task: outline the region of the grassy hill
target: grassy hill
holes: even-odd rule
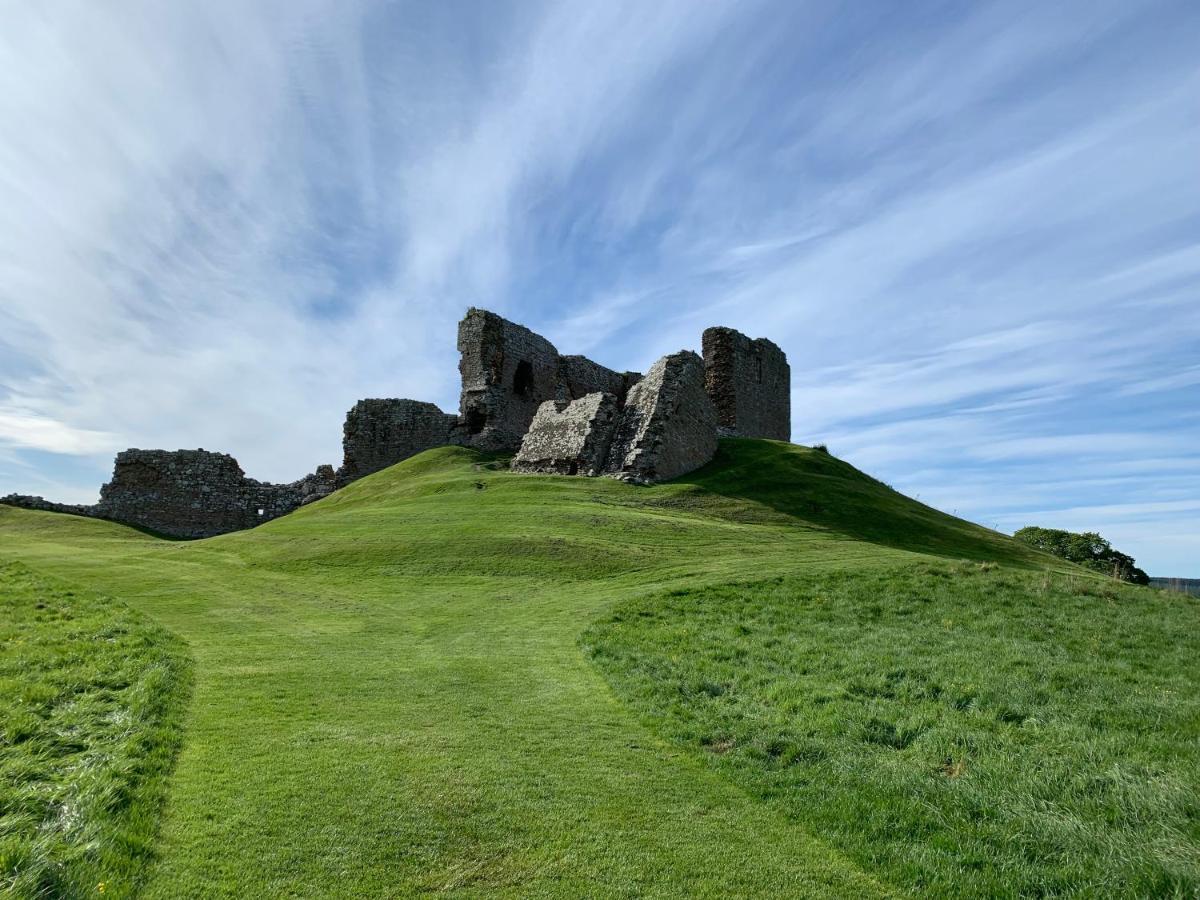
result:
[[[0,560],[118,599],[183,638],[193,659],[193,684],[182,744],[163,810],[156,857],[138,884],[145,896],[402,896],[420,893],[528,896],[886,896],[932,887],[951,895],[1019,873],[1033,892],[1084,890],[1136,871],[1141,884],[1193,892],[1197,880],[1196,739],[1200,734],[1194,658],[1199,630],[1196,604],[1148,590],[1119,592],[1009,539],[910,501],[825,453],[766,441],[725,441],[712,466],[672,484],[643,489],[605,480],[516,476],[488,458],[456,447],[427,452],[256,530],[195,542],[165,541],[110,523],[0,507]],[[1006,777],[1043,755],[1109,785],[1104,802],[1081,809],[1066,782]],[[1022,837],[1054,815],[1076,822],[1066,862]],[[1131,769],[1113,774],[1136,730],[1154,735]],[[955,827],[970,810],[1011,809],[967,834]],[[1037,674],[1063,641],[1073,662]],[[853,834],[884,835],[891,820],[901,829],[881,848]],[[1151,660],[1163,634],[1177,638],[1173,652]],[[1021,659],[1040,631],[1044,654]],[[1106,665],[1087,665],[1086,649],[1105,653]],[[1136,637],[1141,622],[1154,624],[1153,638]],[[22,751],[6,736],[0,755]]]

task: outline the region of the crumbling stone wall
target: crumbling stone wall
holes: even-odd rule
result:
[[[632,372],[618,373],[580,355],[560,356],[559,369],[559,400],[575,400],[596,392],[613,394],[619,405],[623,404],[629,390],[641,377],[640,373]]]
[[[603,472],[620,413],[618,397],[612,393],[596,392],[574,401],[547,401],[541,405],[512,464],[513,470],[521,472],[569,475],[599,475]]]
[[[470,308],[459,326],[458,341],[462,386],[459,423],[454,439],[483,450],[517,450],[541,404],[551,400],[571,401],[596,392],[610,392],[620,399],[639,376],[635,373],[618,373],[580,356],[561,356],[549,341],[526,328],[485,310]]]
[[[451,433],[457,422],[457,417],[443,412],[434,404],[408,399],[365,399],[357,402],[347,414],[343,430],[344,463],[338,473],[345,483],[386,468],[425,450],[451,443]]]
[[[18,494],[15,493],[0,497],[0,504],[32,510],[57,512],[83,516],[94,516],[96,507],[92,505],[66,504],[49,501],[40,496]]]
[[[644,379],[635,372],[618,373],[579,355],[561,356],[548,340],[495,314],[472,307],[458,326],[462,386],[459,417],[444,413],[433,404],[403,399],[363,399],[348,412],[343,432],[344,465],[336,472],[327,464],[294,483],[277,485],[246,478],[233,456],[205,451],[126,450],[117,456],[112,480],[101,489],[101,502],[92,506],[55,504],[38,497],[10,495],[0,503],[101,517],[180,537],[205,537],[258,525],[322,497],[352,481],[433,447],[459,442],[485,450],[519,450],[513,466],[519,471],[612,476],[639,483],[670,479],[705,465],[715,455],[718,433],[787,440],[790,434],[790,372],[784,353],[768,339],[753,340],[730,328],[709,328],[703,335],[704,359],[687,350],[658,360]]]
[[[685,351],[661,358],[629,392],[623,407],[612,393],[594,393],[573,402],[547,401],[539,410],[511,467],[520,472],[573,475],[606,475],[637,483],[648,483],[673,478],[701,467],[712,459],[717,447],[717,414],[705,390],[703,360],[693,352]]]
[[[694,470],[712,460],[717,448],[717,418],[715,409],[705,390],[703,359],[692,351],[682,351],[659,359],[647,373],[629,392],[620,422],[613,439],[605,469],[606,473],[623,480],[646,483],[670,479]]]
[[[247,500],[252,487],[233,456],[201,450],[174,451],[129,449],[116,456],[112,480],[101,488],[97,515],[179,537],[202,537],[250,527],[259,523],[258,507],[250,508]]]
[[[290,484],[276,485],[247,478],[235,458],[227,454],[198,450],[169,451],[129,449],[117,455],[112,480],[101,488],[101,498],[93,515],[146,528],[167,535],[190,538],[206,537],[254,526],[287,513],[332,491],[338,485],[331,466],[321,466],[315,473]]]
[[[705,330],[702,338],[706,389],[716,409],[721,433],[726,435],[789,441],[791,433],[790,368],[784,353],[776,344],[764,338],[752,339],[732,328],[714,327]]]
[[[180,538],[200,538],[253,527],[327,495],[340,486],[332,466],[322,465],[315,472],[291,484],[271,484],[247,478],[233,456],[201,450],[170,451],[130,449],[117,454],[111,481],[101,487],[99,503],[90,506],[51,503],[39,497],[11,495],[0,501],[10,505],[107,519]]]

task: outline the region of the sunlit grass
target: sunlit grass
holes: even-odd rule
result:
[[[671,716],[647,717],[644,698],[624,685],[641,677],[635,657],[622,677],[609,658],[602,674],[581,650],[580,636],[591,624],[676,591],[711,592],[718,608],[730,584],[782,579],[760,602],[781,607],[781,626],[803,636],[814,624],[792,609],[787,584],[828,575],[869,586],[917,563],[966,559],[1012,578],[1070,567],[997,534],[916,504],[825,453],[770,441],[724,441],[715,464],[673,484],[641,489],[609,480],[513,475],[495,460],[458,448],[430,451],[253,531],[196,542],[164,542],[110,523],[0,507],[0,556],[115,598],[151,616],[186,641],[194,660],[195,684],[183,743],[145,888],[147,896],[406,896],[430,892],[496,896],[881,896],[922,882],[893,856],[865,857],[844,837],[866,806],[804,819],[731,768],[741,750],[715,753],[679,736]],[[907,754],[925,737],[911,738],[902,709],[878,715],[875,746]],[[680,645],[693,659],[667,660],[671,666],[705,666],[710,647],[702,640]],[[978,577],[952,571],[941,590],[948,606],[959,582],[970,593]],[[844,753],[834,734],[813,735],[830,760]],[[994,615],[1024,616],[1020,589]],[[833,657],[851,634],[820,630]],[[1195,629],[1187,611],[1170,610],[1163,620]],[[781,659],[762,671],[788,682],[791,672]],[[797,691],[788,712],[803,721],[803,691]],[[890,600],[879,599],[878,623],[887,624]],[[855,626],[865,636],[878,626],[866,618]],[[950,616],[969,638],[973,623]],[[912,717],[929,713],[913,698]]]
[[[870,572],[813,573],[739,585],[679,590],[628,602],[584,636],[590,652],[618,690],[659,731],[784,814],[832,841],[860,864],[902,888],[937,896],[1196,896],[1200,889],[1200,766],[1200,608],[1163,593],[1068,575],[1048,576],[968,563],[923,563]]]
[[[119,603],[42,580],[17,563],[0,567],[0,895],[22,897],[130,896],[149,857],[165,787],[165,778],[178,746],[188,675],[186,653],[179,640]]]

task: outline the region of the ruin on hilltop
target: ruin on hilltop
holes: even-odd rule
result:
[[[408,399],[363,399],[348,411],[343,430],[343,464],[336,470],[325,464],[292,484],[274,484],[248,479],[232,455],[201,450],[124,450],[116,456],[112,480],[103,486],[98,504],[70,506],[20,494],[0,498],[0,503],[106,519],[176,537],[200,538],[253,527],[327,495],[352,482],[431,448],[453,445],[513,454],[514,472],[611,477],[641,484],[679,477],[711,461],[720,436],[790,439],[790,370],[784,352],[770,340],[750,338],[728,327],[708,328],[702,336],[703,357],[687,350],[661,357],[646,373],[618,372],[579,355],[561,355],[547,339],[492,312],[471,307],[457,328],[461,387],[459,413],[445,413],[432,403]]]

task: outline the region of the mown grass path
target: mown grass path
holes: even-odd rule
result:
[[[582,630],[618,601],[680,585],[696,587],[815,567],[871,567],[914,558],[901,545],[1021,562],[1035,557],[994,535],[918,506],[820,453],[761,442],[731,442],[717,467],[689,482],[642,490],[607,481],[516,477],[461,449],[436,450],[356,484],[323,502],[250,532],[192,543],[162,541],[107,523],[0,508],[0,556],[100,589],[148,613],[188,642],[195,664],[194,696],[163,820],[157,863],[146,882],[147,896],[404,896],[428,892],[525,896],[879,896],[890,891],[814,835],[654,735],[615,699],[577,644]],[[853,538],[856,529],[891,548]]]

